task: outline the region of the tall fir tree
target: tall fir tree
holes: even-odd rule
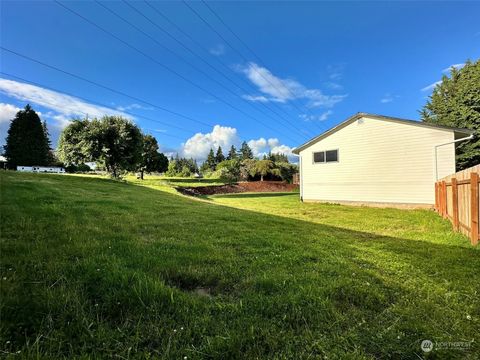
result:
[[[233,160],[238,158],[238,156],[237,151],[234,145],[232,145],[229,151],[227,156],[227,160]]]
[[[422,121],[429,123],[461,128],[467,128],[475,131],[475,137],[471,140],[458,143],[456,147],[456,154],[457,170],[461,170],[480,163],[480,137],[478,133],[480,130],[480,59],[475,62],[467,61],[462,69],[451,68],[449,77],[445,75],[442,80],[434,89],[432,94],[426,104],[420,112]]]
[[[241,160],[252,159],[253,159],[253,154],[252,150],[247,143],[247,142],[244,141],[241,146],[240,152],[241,158]]]
[[[221,146],[219,146],[217,150],[215,158],[216,162],[216,164],[220,163],[225,160],[225,157],[222,150]]]
[[[44,119],[42,126],[43,126],[44,134],[45,138],[47,139],[48,155],[47,164],[51,165],[55,163],[55,162],[59,162],[56,159],[56,157],[53,150],[51,146],[50,134],[48,130],[47,123]]]
[[[215,171],[216,167],[216,160],[214,152],[212,148],[211,148],[208,155],[206,160],[203,167],[201,168],[204,170],[208,170]]]
[[[4,146],[5,154],[9,168],[15,168],[19,165],[29,166],[38,165],[49,165],[51,160],[50,143],[48,136],[48,130],[43,125],[37,113],[27,104],[24,109],[19,111],[11,122],[6,139],[6,145]]]

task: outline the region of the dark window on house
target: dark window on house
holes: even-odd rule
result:
[[[338,160],[338,150],[328,150],[330,151],[326,151],[326,162],[337,162]]]
[[[315,152],[313,154],[313,162],[316,163],[334,162],[338,162],[338,150],[327,150],[329,151],[325,151]]]
[[[313,157],[314,163],[321,163],[325,162],[325,152],[323,151],[321,152],[315,152],[313,153]]]

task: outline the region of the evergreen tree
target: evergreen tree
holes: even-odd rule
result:
[[[480,59],[475,62],[467,61],[462,69],[451,68],[450,73],[450,77],[443,76],[441,83],[435,87],[432,94],[426,104],[420,112],[422,121],[430,123],[455,127],[473,129],[477,134],[480,129]],[[480,137],[476,135],[472,140],[458,143],[456,149],[457,171],[480,163]]]
[[[52,148],[51,145],[50,135],[48,130],[46,121],[43,121],[43,124],[42,124],[44,132],[44,135],[47,140],[48,153],[48,157],[47,164],[50,165],[51,165],[58,161],[56,158]]]
[[[215,158],[216,164],[218,164],[225,160],[225,155],[224,157],[223,152],[221,146],[219,146],[217,150]]]
[[[241,158],[241,160],[252,159],[253,159],[253,153],[247,142],[244,141],[241,146],[240,152]]]
[[[19,165],[29,166],[38,165],[48,165],[51,160],[50,148],[48,136],[48,132],[42,123],[36,112],[27,104],[24,109],[19,111],[11,122],[6,139],[6,145],[4,146],[5,154],[9,168],[15,168]]]
[[[227,160],[233,160],[238,158],[237,150],[236,149],[234,145],[232,145],[229,151],[227,158]]]
[[[215,171],[216,167],[216,160],[214,152],[212,148],[211,148],[206,160],[204,164],[205,165],[201,167],[204,169],[206,169],[211,171]]]

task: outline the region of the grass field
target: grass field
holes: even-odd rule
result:
[[[3,357],[54,359],[58,358],[261,359],[369,359],[384,358],[475,359],[479,358],[480,316],[480,251],[470,246],[467,238],[451,231],[450,224],[430,211],[411,211],[299,203],[297,194],[241,194],[217,196],[196,200],[176,194],[168,183],[155,179],[125,183],[87,177],[0,172],[1,188],[1,317],[0,350]],[[419,345],[424,338],[439,342],[462,342],[467,349],[436,349],[425,355]]]

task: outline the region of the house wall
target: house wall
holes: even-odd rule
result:
[[[435,200],[434,185],[436,177],[435,170],[435,145],[453,141],[454,137],[453,131],[430,128],[396,122],[363,117],[321,140],[300,152],[301,162],[301,193],[303,200],[332,201],[343,201],[418,204],[433,204]],[[455,151],[454,144],[438,147],[438,179],[455,172]],[[338,149],[339,162],[313,164],[313,152]]]

